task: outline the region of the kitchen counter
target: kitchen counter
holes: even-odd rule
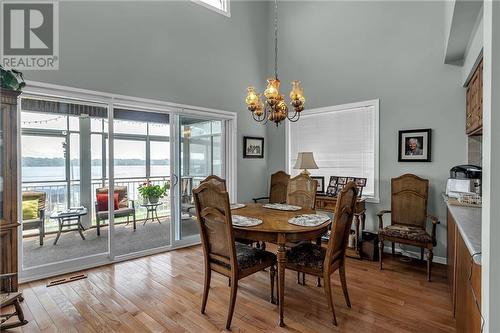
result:
[[[445,200],[449,211],[451,213],[459,231],[475,263],[479,265],[481,264],[481,227],[482,223],[481,218],[481,208],[468,207],[452,205],[448,203],[445,196]]]

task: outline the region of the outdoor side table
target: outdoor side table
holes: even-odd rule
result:
[[[63,230],[63,226],[67,228],[64,232],[71,231],[78,231],[82,239],[85,240],[83,233],[85,229],[81,223],[81,217],[88,213],[87,208],[83,207],[77,208],[72,208],[68,210],[59,212],[55,212],[50,215],[50,219],[56,219],[58,223],[58,232],[56,237],[54,241],[54,245],[56,245],[59,238]],[[76,226],[78,229],[71,229],[69,228]]]
[[[158,207],[163,204],[160,202],[156,203],[147,203],[141,204],[141,206],[146,208],[147,212],[146,218],[143,224],[144,226],[149,219],[153,222],[155,219],[160,225],[161,223],[158,217],[157,212]]]

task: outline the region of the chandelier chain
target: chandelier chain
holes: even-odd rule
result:
[[[275,0],[275,23],[274,27],[275,41],[275,79],[278,79],[278,0]]]

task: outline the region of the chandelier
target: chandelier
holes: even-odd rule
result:
[[[247,95],[245,101],[248,109],[252,114],[252,116],[255,121],[267,123],[267,121],[274,121],[277,127],[283,120],[287,119],[293,122],[299,121],[300,116],[300,112],[304,110],[304,104],[305,100],[300,81],[292,81],[292,89],[290,93],[290,105],[294,108],[293,116],[289,113],[287,104],[284,97],[280,92],[280,81],[278,78],[278,2],[275,0],[274,40],[275,44],[275,51],[274,78],[269,78],[267,86],[264,92],[265,101],[261,101],[261,94],[256,92],[255,87],[251,86],[247,88]]]

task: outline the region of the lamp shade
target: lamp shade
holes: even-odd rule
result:
[[[314,159],[313,154],[312,152],[299,152],[297,158],[295,165],[294,164],[294,169],[319,169]]]

